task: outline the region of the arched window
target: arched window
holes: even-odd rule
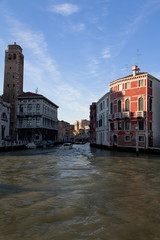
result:
[[[143,106],[144,104],[143,103],[144,101],[142,97],[141,96],[138,100],[138,111],[143,111]]]
[[[118,100],[118,112],[121,112],[121,100]]]
[[[32,105],[30,104],[27,106],[28,110],[28,111],[32,111]]]
[[[5,112],[4,111],[1,115],[1,120],[6,121],[7,121],[7,116]]]
[[[125,102],[125,111],[130,111],[130,105],[129,107],[130,103],[129,99],[126,99]]]

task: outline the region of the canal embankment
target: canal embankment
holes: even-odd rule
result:
[[[131,147],[115,146],[109,146],[100,144],[90,143],[91,148],[92,147],[95,147],[101,149],[103,149],[111,151],[127,152],[136,152],[136,147]],[[146,149],[146,148],[139,147],[138,149],[138,153],[142,153],[155,154],[160,154],[160,148],[158,148],[150,147]]]

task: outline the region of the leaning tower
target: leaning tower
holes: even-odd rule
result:
[[[22,48],[18,45],[15,43],[12,45],[8,45],[8,49],[5,52],[5,62],[4,79],[3,98],[6,102],[10,103],[11,110],[10,113],[10,135],[14,141],[15,139],[16,141],[16,134],[17,114],[17,96],[21,94],[23,91],[23,73],[24,57],[22,53]]]

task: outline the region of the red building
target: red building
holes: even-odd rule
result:
[[[113,146],[135,147],[138,140],[138,147],[146,148],[154,146],[155,147],[160,147],[160,113],[159,109],[160,101],[160,81],[151,75],[146,72],[140,72],[136,65],[132,66],[133,74],[119,79],[114,81],[110,83],[110,109],[109,113],[110,127],[110,145]],[[137,132],[137,138],[136,135],[136,130]]]
[[[90,134],[90,142],[92,143],[96,143],[96,104],[94,101],[91,106],[90,104],[90,132],[89,130]]]

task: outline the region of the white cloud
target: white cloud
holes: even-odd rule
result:
[[[102,53],[102,58],[103,58],[107,59],[111,57],[110,48],[108,47],[104,49]]]
[[[52,5],[49,10],[49,11],[54,12],[60,14],[64,16],[68,16],[79,11],[79,7],[77,5],[66,3],[62,4],[54,5]]]
[[[94,77],[98,75],[97,74],[99,67],[99,62],[95,57],[91,59],[89,65],[90,72],[89,75],[91,74],[93,78]]]
[[[58,71],[55,63],[53,59],[50,57],[47,44],[44,37],[43,33],[39,32],[34,32],[26,27],[18,21],[8,16],[7,19],[8,22],[10,26],[9,29],[10,33],[13,37],[14,40],[15,38],[18,45],[18,43],[21,44],[22,42],[22,47],[25,48],[30,49],[30,55],[32,55],[31,59],[33,60],[34,57],[34,61],[36,65],[37,63],[35,70],[38,66],[41,70],[41,67],[43,67],[43,69],[51,73],[54,73],[55,78],[59,77],[60,73]]]
[[[77,24],[75,25],[71,25],[70,27],[71,31],[76,32],[80,32],[84,30],[85,28],[85,24]]]

